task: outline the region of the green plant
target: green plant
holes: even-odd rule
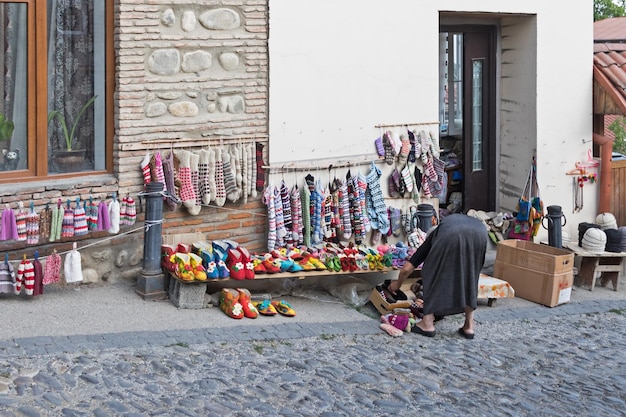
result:
[[[97,95],[92,97],[81,107],[79,111],[75,117],[73,122],[71,126],[71,130],[68,131],[68,124],[64,114],[57,110],[50,112],[48,118],[48,124],[50,124],[52,120],[56,118],[60,124],[62,129],[63,135],[65,142],[65,150],[69,151],[73,150],[73,145],[75,138],[76,130],[79,124],[80,119],[89,106],[92,105],[98,96]]]
[[[607,127],[614,134],[615,138],[613,145],[613,151],[621,153],[626,153],[626,130],[624,124],[624,117],[618,117]]]
[[[6,118],[4,114],[0,113],[0,141],[7,141],[11,139],[14,129],[14,123]]]

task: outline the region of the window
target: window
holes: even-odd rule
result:
[[[0,107],[0,182],[10,182],[16,179],[35,180],[49,177],[111,170],[112,138],[110,107],[114,77],[107,77],[107,71],[112,72],[112,2],[85,0],[36,0],[8,1],[0,0],[0,56],[4,66],[0,79],[2,97]]]
[[[440,103],[439,110],[440,126],[442,135],[459,135],[462,133],[463,121],[463,101],[462,97],[463,91],[463,34],[459,33],[445,32],[440,34]]]

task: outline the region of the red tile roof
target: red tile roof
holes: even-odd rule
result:
[[[626,41],[626,17],[615,17],[594,22],[594,42],[619,41]]]
[[[620,17],[618,18],[612,18],[594,22],[594,55],[593,59],[594,73],[594,78],[604,89],[608,95],[612,97],[617,106],[622,109],[622,113],[626,114],[626,17]]]

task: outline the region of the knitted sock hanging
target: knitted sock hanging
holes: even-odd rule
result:
[[[243,204],[246,204],[248,199],[249,193],[249,180],[248,176],[249,168],[249,164],[248,147],[245,143],[241,148],[241,169],[242,183],[241,187],[242,191]]]
[[[325,240],[329,241],[333,241],[334,235],[333,236],[332,218],[333,220],[332,211],[332,195],[328,187],[324,189],[323,200],[323,232]]]
[[[273,199],[275,207],[276,229],[276,237],[277,235],[276,243],[279,248],[285,246],[285,238],[287,234],[284,221],[284,214],[280,190],[278,187],[272,186],[273,192]]]
[[[407,132],[409,140],[410,148],[408,158],[408,162],[412,163],[416,161],[415,147],[416,139],[414,132],[407,130]]]
[[[202,200],[207,204],[216,200],[216,153],[214,149],[210,148],[204,152],[206,152],[208,156],[208,191],[210,195],[207,202],[207,197]]]
[[[236,186],[240,197],[242,197],[243,192],[242,185],[242,172],[241,159],[242,161],[241,144],[235,144],[230,147],[231,157],[231,164],[233,172],[235,179]]]
[[[405,134],[401,134],[400,137],[401,145],[400,154],[399,152],[398,162],[399,166],[404,167],[406,164],[408,160],[409,154],[411,149],[411,145],[409,140],[407,136]]]
[[[292,229],[293,235],[294,244],[301,244],[303,240],[302,208],[300,192],[297,185],[294,185],[290,192],[290,197],[292,217],[293,227]]]
[[[199,214],[202,202],[202,198],[200,194],[199,183],[199,153],[190,152],[190,176],[191,184],[193,188],[195,196],[195,205]]]
[[[339,196],[339,190],[341,183],[339,179],[335,178],[328,188],[330,192],[332,197],[332,213],[331,228],[333,229],[332,236],[333,242],[337,243],[343,231],[341,219],[340,209],[341,205],[341,200]]]
[[[321,182],[318,177],[318,179],[315,183],[315,187],[310,196],[311,216],[311,221],[312,235],[311,239],[313,244],[319,243],[323,241],[322,218],[323,191],[322,187]]]
[[[151,182],[151,170],[150,163],[151,159],[150,154],[146,153],[140,164],[140,166],[142,173],[143,178],[144,186],[149,183]]]
[[[283,217],[284,225],[286,232],[285,239],[286,243],[293,243],[293,224],[291,206],[290,198],[289,194],[289,190],[284,180],[281,180],[280,195],[282,207],[282,213]]]
[[[181,202],[177,194],[175,183],[175,178],[174,155],[171,151],[166,158],[162,160],[165,182],[165,188],[167,197],[165,199],[167,206],[170,211],[174,211],[180,207]]]
[[[204,204],[208,205],[211,200],[211,196],[209,184],[209,153],[207,149],[202,149],[198,151],[199,158],[198,167],[198,187],[197,204]],[[198,196],[200,201],[198,203]]]
[[[311,198],[311,194],[310,190],[308,186],[305,181],[305,186],[302,187],[301,192],[302,219],[303,229],[303,243],[306,247],[311,245],[311,209],[310,204]]]
[[[339,212],[340,212],[342,228],[343,231],[342,236],[344,240],[350,239],[352,235],[352,229],[350,217],[350,208],[349,195],[348,190],[347,181],[344,181],[341,185],[339,189],[340,207]]]
[[[239,198],[239,191],[237,187],[235,175],[233,168],[231,164],[231,155],[228,149],[224,149],[222,153],[222,158],[224,177],[224,183],[226,195],[227,199],[232,202],[236,202]]]
[[[222,158],[222,148],[218,147],[215,153],[215,182],[216,186],[215,197],[215,201],[216,205],[220,207],[224,206],[226,199],[226,193],[224,181],[224,172]]]
[[[361,208],[361,216],[364,230],[364,234],[371,231],[371,226],[369,218],[367,211],[366,198],[367,183],[365,177],[363,173],[359,171],[356,177],[357,178],[358,196],[359,204]]]
[[[256,191],[262,191],[265,184],[265,169],[263,168],[264,164],[263,159],[263,152],[264,144],[256,142]]]
[[[27,239],[26,221],[27,213],[24,209],[22,202],[18,202],[18,210],[15,216],[16,221],[17,233],[17,241],[26,241]]]
[[[31,245],[38,244],[40,239],[40,218],[36,211],[31,207],[31,209],[27,216],[26,221],[26,226],[27,238],[26,242]]]
[[[167,186],[165,182],[165,178],[164,174],[162,157],[161,153],[157,151],[154,156],[154,180],[163,184],[164,191],[167,191]]]
[[[359,195],[358,180],[357,176],[355,176],[350,178],[349,182],[348,187],[350,198],[350,210],[351,214],[352,228],[354,232],[355,243],[359,246],[362,242],[365,234],[362,217],[362,213],[361,206],[359,200]]]
[[[187,209],[190,214],[195,215],[199,214],[200,210],[200,207],[196,205],[196,195],[191,180],[191,152],[184,150],[176,150],[175,155],[179,162],[178,175],[181,184],[179,192],[180,192],[180,198],[184,207]]]
[[[390,226],[387,214],[387,209],[382,191],[380,185],[380,177],[382,174],[379,168],[372,161],[370,171],[365,178],[368,185],[368,214],[372,223],[372,228],[377,229],[383,234],[387,233]]]
[[[33,262],[32,261],[33,266],[34,276],[34,287],[33,296],[35,296],[43,294],[43,267],[39,259],[38,251],[35,251],[35,258]]]
[[[268,231],[267,246],[269,252],[273,251],[276,247],[277,236],[276,231],[276,219],[275,210],[274,191],[272,186],[268,186],[265,190],[262,198],[263,202],[267,207],[268,219]]]
[[[52,208],[51,226],[49,242],[54,242],[60,238],[62,227],[63,210],[60,208],[60,203]]]
[[[249,162],[249,173],[250,181],[249,185],[250,189],[250,195],[253,199],[257,197],[257,160],[256,143],[250,143],[248,148]]]

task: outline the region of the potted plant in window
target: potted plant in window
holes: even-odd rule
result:
[[[79,126],[81,118],[85,112],[94,102],[98,96],[97,95],[90,98],[79,110],[74,119],[70,129],[68,131],[68,120],[62,112],[55,110],[50,112],[48,118],[48,125],[55,119],[60,123],[63,141],[59,142],[59,149],[53,152],[53,161],[58,171],[63,172],[79,171],[83,164],[86,153],[86,149],[81,147],[76,136],[77,130]]]

